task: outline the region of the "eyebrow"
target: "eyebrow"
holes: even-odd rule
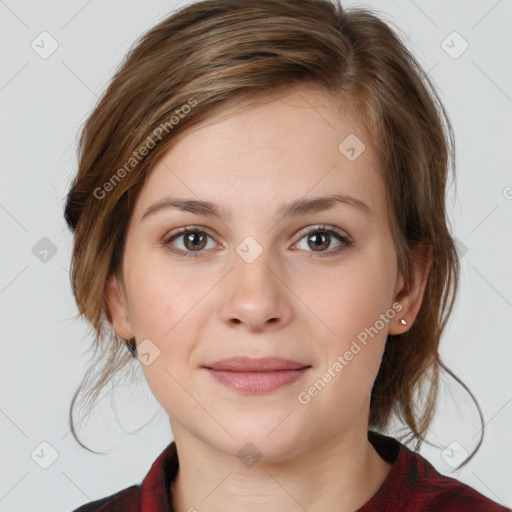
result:
[[[334,194],[326,197],[305,198],[299,199],[283,205],[278,209],[278,217],[297,217],[301,215],[323,211],[330,209],[340,204],[349,205],[368,215],[373,213],[369,206],[357,198],[343,194]],[[146,218],[158,212],[170,209],[176,209],[192,213],[196,215],[200,215],[220,218],[226,220],[231,220],[231,212],[212,202],[199,200],[195,200],[172,198],[164,198],[150,206],[145,212],[141,218],[141,222]]]

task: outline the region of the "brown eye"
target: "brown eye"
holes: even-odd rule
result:
[[[207,234],[204,230],[197,228],[186,228],[176,232],[172,233],[162,240],[162,245],[167,248],[172,252],[182,256],[188,256],[195,257],[200,255],[206,247],[209,239],[213,240],[211,236]],[[216,247],[214,242],[212,246],[207,248]]]
[[[311,248],[315,249],[323,250],[329,247],[330,240],[330,236],[323,232],[318,232],[308,236],[308,244]]]
[[[299,249],[303,249],[311,253],[317,253],[318,256],[333,256],[337,255],[352,245],[352,241],[349,236],[337,228],[333,227],[327,227],[324,225],[312,229],[310,228],[301,232],[302,237],[297,244],[298,246],[304,238],[307,240],[306,247],[299,247]],[[331,247],[332,243],[337,244]]]
[[[204,248],[206,244],[206,235],[202,232],[192,232],[185,234],[183,240],[184,240],[184,244],[186,248],[192,251],[200,250]]]

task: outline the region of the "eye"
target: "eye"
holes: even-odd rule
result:
[[[321,253],[320,256],[330,256],[337,255],[345,249],[350,247],[353,243],[349,236],[333,226],[329,227],[323,225],[312,228],[308,228],[300,233],[302,237],[299,242],[306,238],[306,251],[309,248],[313,248],[313,252]],[[333,249],[326,251],[326,250],[331,244],[333,237],[337,240],[339,245]]]
[[[191,226],[171,233],[162,240],[162,245],[166,246],[172,252],[182,256],[195,257],[199,256],[199,252],[206,248],[214,248],[216,243],[213,243],[213,247],[207,247],[207,239],[212,237],[203,230],[198,227]],[[181,246],[184,248],[178,248],[172,243],[176,240],[181,241]]]
[[[352,240],[344,232],[333,226],[323,225],[311,228],[307,228],[299,233],[301,237],[298,243],[307,238],[307,247],[298,247],[307,251],[310,248],[321,256],[331,256],[336,255],[352,245]],[[193,257],[198,257],[204,249],[215,248],[215,242],[208,248],[208,238],[213,239],[206,231],[198,226],[191,226],[169,233],[161,242],[162,246],[166,247],[172,252],[180,256]],[[333,239],[339,243],[334,249],[326,250],[332,245]]]

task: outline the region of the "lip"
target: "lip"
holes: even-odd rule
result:
[[[246,357],[240,357],[226,359],[204,365],[204,367],[213,378],[224,385],[240,392],[251,394],[265,394],[293,383],[301,379],[311,366],[303,363],[287,359],[270,357],[257,359]]]
[[[244,356],[245,357],[235,357],[221,360],[203,365],[207,368],[215,370],[222,370],[238,372],[265,372],[287,370],[297,370],[310,365],[296,361],[288,359],[272,357],[260,358],[252,358]]]

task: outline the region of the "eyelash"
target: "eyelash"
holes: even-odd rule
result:
[[[305,237],[314,233],[326,233],[333,236],[341,242],[340,246],[333,250],[320,252],[317,253],[320,257],[335,256],[339,254],[344,250],[351,247],[353,242],[350,238],[343,235],[337,228],[322,225],[309,229],[308,229],[299,233],[300,237],[296,243],[297,243]],[[192,233],[203,233],[212,238],[206,231],[197,226],[189,226],[191,227],[184,228],[165,236],[160,242],[163,247],[167,247],[170,251],[180,256],[197,258],[203,251],[183,251],[174,247],[171,243],[173,241],[181,236]],[[311,251],[314,255],[316,251]]]

